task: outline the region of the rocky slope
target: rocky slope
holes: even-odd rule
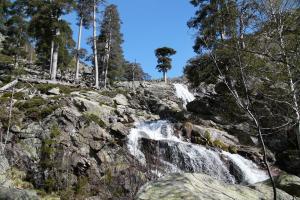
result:
[[[140,188],[148,182],[158,178],[159,164],[157,155],[164,151],[165,160],[171,162],[173,153],[168,142],[156,141],[148,137],[138,141],[142,146],[147,159],[147,165],[144,164],[128,150],[128,136],[139,122],[167,119],[176,132],[176,137],[180,138],[188,147],[190,143],[210,149],[215,155],[223,151],[240,154],[254,161],[260,166],[262,159],[260,148],[255,147],[255,142],[247,145],[242,142],[244,138],[253,139],[249,136],[239,137],[235,134],[228,134],[226,126],[211,119],[201,117],[186,111],[182,100],[177,97],[174,86],[170,84],[163,84],[159,82],[137,82],[133,83],[123,82],[117,84],[109,90],[94,91],[90,89],[48,84],[39,84],[19,83],[13,97],[14,101],[11,129],[7,134],[9,108],[11,92],[1,94],[0,133],[4,140],[2,146],[7,137],[7,142],[4,153],[0,160],[0,198],[7,199],[48,199],[50,194],[52,199],[133,199]],[[234,171],[241,183],[242,181],[241,172],[228,161],[224,161],[230,172]],[[190,166],[186,165],[181,167],[184,172],[194,172]],[[186,106],[188,110],[196,111],[200,108],[191,104]],[[188,158],[184,154],[180,154],[178,163],[182,163]],[[269,151],[268,156],[269,161],[276,162],[273,154]],[[273,173],[279,173],[274,168]],[[163,168],[160,172],[164,172]]]

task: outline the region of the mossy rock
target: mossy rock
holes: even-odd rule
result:
[[[85,113],[83,116],[87,123],[90,124],[92,122],[94,122],[100,126],[100,127],[105,128],[106,126],[105,122],[98,117],[97,115],[89,113]]]

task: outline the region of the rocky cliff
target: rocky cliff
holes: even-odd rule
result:
[[[246,173],[238,165],[252,162],[260,171],[262,159],[261,150],[254,143],[246,144],[241,141],[245,138],[252,140],[250,136],[239,137],[235,134],[229,134],[225,125],[209,118],[200,117],[192,113],[199,110],[204,113],[204,110],[196,104],[197,100],[187,105],[188,112],[185,107],[186,102],[179,98],[173,84],[163,84],[159,82],[138,82],[132,83],[126,82],[118,83],[111,89],[98,91],[86,88],[48,84],[33,84],[24,82],[18,84],[14,92],[5,92],[1,94],[0,132],[2,149],[0,175],[0,199],[45,199],[49,198],[58,199],[133,199],[143,185],[166,174],[172,173],[174,168],[176,172],[201,172],[212,175],[216,174],[222,175],[227,174],[231,181],[237,183],[249,183]],[[167,120],[167,124],[159,128],[159,132],[162,136],[158,139],[138,129],[137,133],[143,136],[137,140],[138,146],[145,157],[146,164],[130,150],[128,143],[132,135],[141,122],[157,122],[157,120]],[[210,174],[211,168],[215,168],[219,162],[225,173],[214,172]],[[272,164],[276,161],[270,150],[267,157]],[[9,121],[9,106],[13,102],[12,117]],[[275,166],[273,170],[274,176],[280,172]],[[244,156],[250,160],[238,157],[236,153]],[[232,186],[232,190],[238,190],[240,186]],[[145,195],[140,195],[141,199],[148,195],[147,191]],[[213,159],[205,159],[214,155]],[[190,156],[195,153],[195,158]],[[211,112],[208,107],[207,113]]]

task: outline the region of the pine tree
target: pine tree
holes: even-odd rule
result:
[[[28,10],[27,12],[31,17],[30,25],[29,30],[30,35],[36,40],[36,51],[38,55],[39,63],[42,65],[48,65],[51,63],[50,69],[51,75],[51,79],[56,80],[57,66],[62,67],[66,67],[71,60],[70,49],[74,46],[74,42],[72,38],[72,31],[69,25],[66,21],[61,19],[61,15],[62,16],[70,12],[72,8],[73,0],[44,0],[42,1],[29,1],[25,3]],[[52,50],[53,48],[53,56],[52,54]]]
[[[200,53],[205,49],[214,47],[216,45],[216,41],[223,41],[231,37],[233,33],[236,29],[237,7],[235,0],[190,0],[191,4],[197,7],[196,15],[188,22],[188,26],[191,28],[197,29],[199,34],[197,35],[194,47],[195,52]]]
[[[79,29],[77,45],[76,58],[76,66],[75,81],[77,82],[79,79],[79,74],[80,74],[79,70],[79,66],[80,58],[83,53],[82,54],[83,50],[81,48],[81,43],[82,27],[88,28],[90,26],[91,22],[93,19],[92,12],[93,14],[93,7],[94,1],[92,0],[76,0],[76,5],[75,9],[77,13],[78,17],[78,25]]]
[[[6,32],[6,37],[4,41],[3,42],[3,48],[2,53],[6,55],[14,57],[14,61],[15,67],[17,67],[19,58],[25,57],[26,56],[25,45],[28,44],[28,36],[27,32],[28,24],[25,20],[25,17],[23,11],[19,6],[18,8],[17,2],[15,2],[10,6],[9,11],[9,16],[6,20],[5,25],[6,29],[5,34]]]
[[[116,5],[109,5],[105,10],[104,17],[101,26],[101,32],[97,42],[99,49],[99,55],[101,66],[101,76],[104,80],[104,87],[106,87],[108,78],[112,80],[120,79],[123,75],[124,71],[123,67],[122,67],[125,61],[123,54],[123,51],[121,46],[123,42],[123,36],[120,31],[121,23],[118,11]]]
[[[9,8],[11,4],[12,3],[8,0],[0,0],[0,34],[4,34],[5,30],[5,22],[7,21],[9,14]]]
[[[172,68],[172,64],[171,66],[172,59],[170,57],[175,54],[176,54],[176,51],[174,49],[167,47],[163,47],[155,50],[155,54],[158,60],[158,65],[155,67],[157,68],[159,72],[163,72],[163,78],[165,83],[167,83],[167,71],[168,71]]]

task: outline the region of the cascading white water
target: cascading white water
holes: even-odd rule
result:
[[[240,155],[236,154],[232,154],[224,151],[221,153],[231,160],[231,162],[234,162],[235,166],[239,166],[240,169],[242,169],[241,171],[243,179],[242,182],[252,184],[265,180],[269,178],[265,171],[258,169],[257,165],[251,161],[246,159]]]
[[[239,155],[226,152],[221,152],[197,145],[186,142],[175,136],[172,125],[167,121],[162,121],[140,123],[136,125],[136,128],[132,129],[128,137],[128,148],[131,154],[137,158],[141,163],[145,165],[149,164],[145,155],[146,153],[150,154],[160,160],[166,168],[158,172],[157,174],[161,174],[175,172],[202,172],[224,181],[232,183],[240,182],[245,184],[259,182],[267,179],[268,177],[264,171],[260,170],[256,164],[251,161],[246,159]],[[145,139],[151,143],[151,141],[155,141],[157,146],[155,152],[146,152],[150,149],[143,148],[141,141],[143,137]],[[241,178],[238,182],[228,167],[228,161],[231,162],[240,173]]]
[[[194,100],[195,100],[195,96],[191,93],[189,91],[186,85],[180,84],[173,84],[175,88],[177,97],[181,99],[182,99],[184,108],[186,108],[186,105],[190,102]]]

